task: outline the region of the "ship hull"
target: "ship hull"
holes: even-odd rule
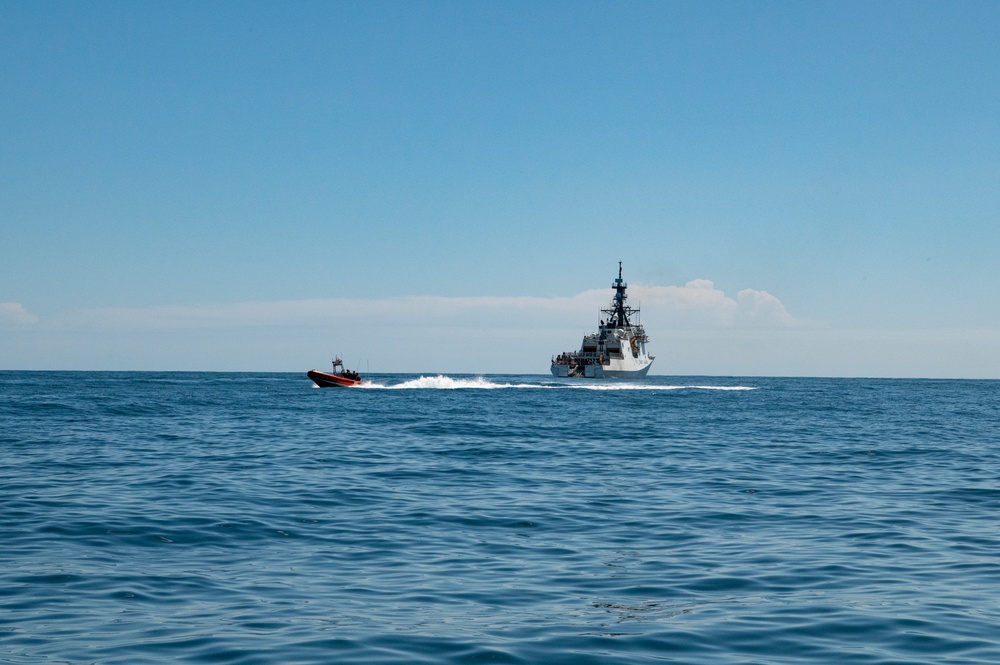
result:
[[[351,387],[360,385],[363,381],[351,379],[337,374],[326,373],[315,370],[311,370],[307,372],[307,376],[319,387]]]
[[[550,370],[553,376],[560,378],[589,378],[600,379],[604,378],[619,379],[641,379],[647,375],[652,363],[652,358],[647,358],[645,364],[639,363],[633,364],[633,367],[627,367],[596,364],[580,364],[552,363]]]

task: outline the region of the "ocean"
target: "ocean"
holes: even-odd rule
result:
[[[370,388],[316,389],[303,373],[0,372],[0,663],[525,663],[564,664],[1000,663],[1000,381],[678,377],[655,376],[639,382],[555,380],[547,376],[446,376],[376,375]]]

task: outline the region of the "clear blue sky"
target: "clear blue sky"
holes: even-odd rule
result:
[[[608,288],[621,259],[630,285],[650,287],[642,303],[658,373],[933,376],[1000,376],[1000,2],[20,2],[1,0],[0,19],[0,368],[301,370],[325,364],[331,349],[365,359],[381,371],[546,372],[550,355],[577,345],[598,315],[584,291]],[[775,299],[788,315],[753,320],[734,315],[744,289]]]

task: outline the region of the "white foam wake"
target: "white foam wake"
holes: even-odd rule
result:
[[[628,390],[662,391],[683,390],[743,391],[757,390],[753,386],[719,386],[697,385],[666,385],[623,383],[615,383],[611,384],[571,384],[556,386],[561,388],[603,391]]]
[[[431,377],[423,376],[397,384],[388,385],[375,383],[367,383],[362,386],[369,388],[396,389],[487,389],[510,388],[539,388],[544,386],[533,384],[521,384],[495,383],[481,376],[469,379],[463,378],[458,379],[441,375]]]
[[[646,391],[698,390],[735,391],[756,390],[751,386],[671,385],[644,384],[628,382],[598,383],[498,383],[481,376],[470,378],[454,378],[442,375],[424,376],[397,384],[384,384],[367,382],[358,387],[373,389],[441,389],[445,390],[464,389],[569,389],[603,391],[641,390]]]

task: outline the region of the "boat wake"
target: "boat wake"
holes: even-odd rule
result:
[[[439,374],[435,376],[425,376],[400,383],[388,384],[371,383],[365,384],[364,388],[380,388],[390,390],[432,389],[437,390],[459,390],[463,388],[507,388],[512,386],[495,383],[480,376],[473,379],[456,379]]]
[[[386,389],[393,390],[426,389],[451,390],[462,389],[520,389],[616,391],[665,391],[688,390],[726,391],[748,391],[758,389],[752,386],[673,385],[666,385],[632,382],[604,382],[591,384],[571,383],[519,383],[495,382],[481,376],[470,378],[454,378],[442,375],[424,376],[395,384],[387,384],[368,382],[356,387],[367,389]]]
[[[513,388],[538,388],[545,387],[538,384],[527,384],[495,383],[483,377],[467,378],[454,378],[441,375],[430,377],[425,376],[395,384],[366,383],[362,386],[369,389],[442,389],[446,390],[461,389],[490,389]]]
[[[623,383],[616,384],[600,385],[568,385],[552,386],[567,389],[577,389],[603,391],[628,390],[662,391],[685,390],[730,391],[750,391],[758,389],[752,386],[720,386],[698,385],[658,385]]]

